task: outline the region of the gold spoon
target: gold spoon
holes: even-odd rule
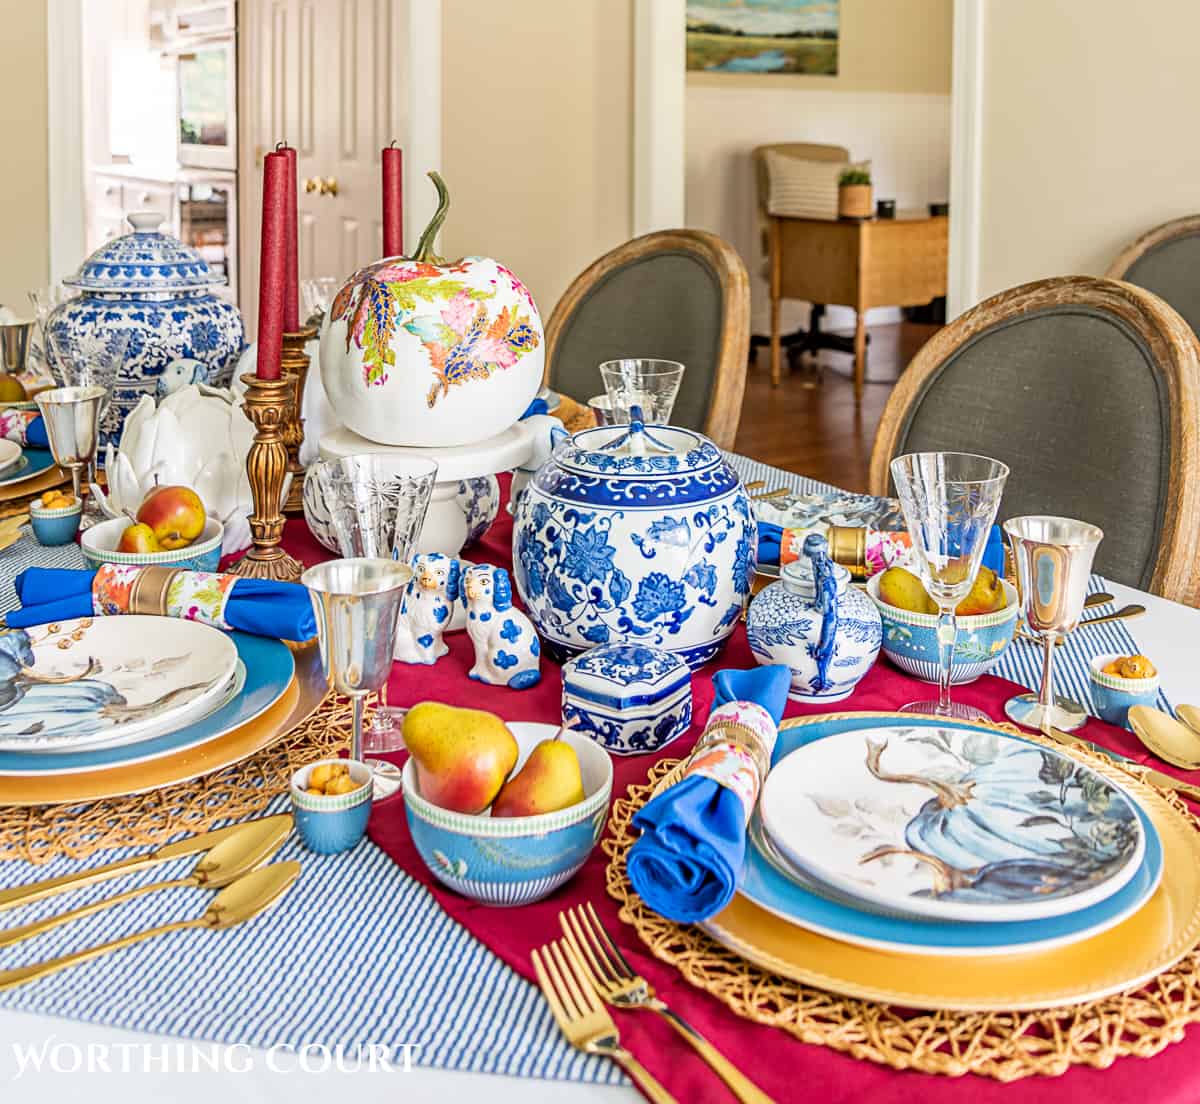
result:
[[[0,947],[6,946],[151,892],[171,888],[199,888],[220,889],[272,858],[290,833],[291,817],[279,817],[247,824],[244,829],[227,838],[200,857],[191,873],[185,877],[149,884],[107,897],[36,922],[0,930]]]
[[[1128,719],[1130,726],[1143,745],[1157,757],[1184,770],[1200,770],[1200,734],[1163,712],[1150,706],[1139,705],[1129,708]]]
[[[33,965],[0,971],[0,992],[43,977],[66,968],[161,935],[194,928],[224,930],[250,919],[270,907],[285,893],[300,874],[300,865],[295,860],[267,866],[247,874],[232,883],[213,898],[202,915],[193,919],[174,922],[128,935],[116,940]]]
[[[1142,604],[1128,604],[1115,612],[1081,620],[1077,623],[1077,628],[1083,628],[1094,625],[1134,618],[1145,613],[1146,609]],[[1022,630],[1018,629],[1016,635],[1025,641],[1041,643],[1041,638]],[[1056,640],[1056,645],[1061,645],[1065,642],[1065,638],[1060,636]]]
[[[1179,719],[1195,732],[1200,733],[1200,707],[1188,704],[1184,704],[1177,707],[1176,711]]]

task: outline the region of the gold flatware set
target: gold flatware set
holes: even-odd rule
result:
[[[0,910],[16,907],[185,856],[202,855],[189,875],[127,890],[30,924],[0,929],[0,947],[7,946],[144,895],[165,889],[186,887],[219,890],[199,916],[161,925],[40,963],[0,971],[0,991],[161,935],[194,928],[224,930],[249,920],[277,902],[300,875],[300,865],[293,861],[265,865],[278,851],[292,831],[292,815],[280,814],[218,829],[166,845],[149,852],[81,872],[0,891]]]
[[[773,1104],[769,1098],[693,1027],[658,998],[649,982],[637,974],[604,928],[590,902],[558,914],[563,938],[532,951],[532,961],[540,986],[561,1031],[571,1045],[586,1052],[606,1056],[617,1062],[656,1104],[671,1104],[675,1100],[620,1042],[619,1031],[604,1004],[620,1010],[648,1010],[661,1016],[689,1043],[743,1104]]]

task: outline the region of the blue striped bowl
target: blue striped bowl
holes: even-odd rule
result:
[[[365,833],[373,802],[372,772],[366,765],[354,760],[328,759],[302,767],[293,776],[290,791],[296,827],[304,844],[317,854],[334,854],[348,850],[357,844]],[[344,763],[348,765],[351,778],[360,786],[350,793],[328,796],[307,794],[307,781],[311,772],[322,763]]]
[[[413,760],[406,761],[402,774],[407,819],[416,848],[436,879],[461,894],[490,905],[518,906],[542,899],[570,879],[586,861],[603,829],[612,787],[613,772],[609,755],[590,739],[567,730],[560,736],[578,752],[585,793],[583,802],[560,811],[528,817],[496,818],[458,813],[434,805],[420,797]],[[522,722],[507,724],[519,744],[518,770],[536,744],[555,735],[557,726]]]
[[[219,521],[210,517],[199,537],[185,548],[151,553],[123,553],[116,550],[122,534],[131,523],[128,518],[118,518],[102,522],[85,530],[80,541],[81,550],[91,566],[97,568],[106,563],[135,566],[163,566],[197,571],[216,572],[220,561],[224,528]]]
[[[936,684],[939,677],[938,645],[936,636],[937,616],[900,609],[883,602],[879,596],[880,574],[867,582],[867,591],[880,613],[883,632],[882,651],[901,670],[922,680]],[[1003,581],[1006,604],[1001,610],[987,614],[961,616],[957,618],[958,631],[952,670],[952,685],[970,683],[995,666],[1012,640],[1019,615],[1019,600],[1015,586]]]

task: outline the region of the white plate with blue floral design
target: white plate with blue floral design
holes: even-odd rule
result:
[[[0,751],[31,752],[70,752],[97,746],[114,747],[153,737],[175,723],[188,723],[204,713],[206,705],[219,706],[237,672],[237,649],[227,634],[196,622],[169,617],[134,616],[76,619],[0,633]]]
[[[1137,872],[1145,851],[1144,829],[1131,798],[1107,779],[1060,753],[997,732],[924,726],[890,726],[844,733],[797,748],[771,769],[758,808],[770,839],[790,862],[836,890],[883,909],[942,920],[1014,921],[1062,915],[1091,906],[1121,889]]]

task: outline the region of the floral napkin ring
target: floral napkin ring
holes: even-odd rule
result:
[[[13,442],[23,447],[27,445],[27,435],[28,427],[33,420],[40,416],[38,411],[32,410],[10,409],[0,410],[0,437]]]
[[[232,629],[225,617],[225,609],[237,577],[233,575],[154,566],[137,566],[105,564],[98,569],[92,583],[93,611],[99,616],[133,613],[169,616],[203,623],[224,631]]]
[[[684,776],[697,775],[708,778],[735,793],[742,802],[747,823],[754,810],[762,784],[766,776],[777,737],[777,728],[765,709],[752,702],[729,702],[714,709],[684,771]]]

